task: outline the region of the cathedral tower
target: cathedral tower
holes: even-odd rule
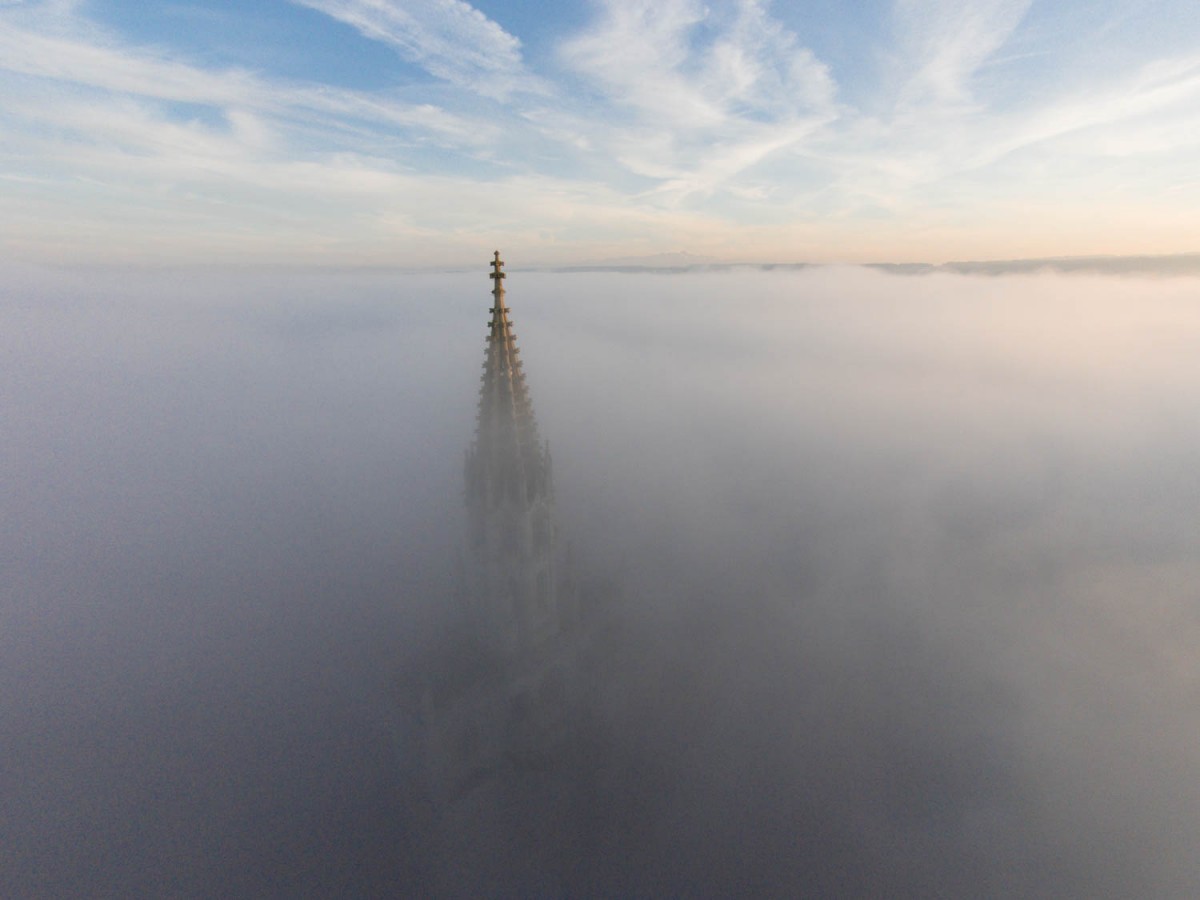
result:
[[[468,530],[460,594],[462,616],[423,662],[409,698],[420,740],[415,754],[426,790],[447,809],[455,809],[455,798],[471,793],[498,798],[485,787],[500,772],[548,766],[575,733],[588,700],[582,667],[587,631],[577,612],[575,585],[557,566],[557,528],[549,451],[540,439],[505,299],[503,263],[497,250],[492,261],[492,305],[482,373],[475,433],[465,458],[465,494]]]
[[[469,520],[466,618],[482,643],[506,659],[532,650],[559,633],[561,626],[555,562],[556,528],[550,454],[539,435],[505,299],[503,263],[497,250],[492,261],[493,300],[482,373],[475,436],[466,456],[466,500]]]

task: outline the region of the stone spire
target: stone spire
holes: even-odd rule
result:
[[[482,375],[474,445],[471,452],[468,476],[468,492],[472,501],[494,508],[507,500],[531,499],[548,488],[548,463],[541,444],[505,298],[503,263],[497,250],[492,261],[493,300]]]
[[[529,646],[558,630],[555,578],[555,528],[549,452],[541,443],[505,299],[503,263],[497,250],[492,261],[493,301],[481,381],[475,436],[466,458],[466,498],[469,521],[472,576],[467,610],[483,640],[508,654]]]

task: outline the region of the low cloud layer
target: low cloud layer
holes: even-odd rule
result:
[[[668,274],[512,274],[509,299],[541,428],[554,453],[561,523],[587,580],[610,580],[604,736],[544,786],[578,802],[547,804],[537,785],[513,785],[513,808],[462,834],[456,852],[432,846],[406,789],[408,733],[395,705],[396,675],[435,632],[449,598],[461,519],[461,456],[470,435],[488,300],[483,276],[9,273],[4,316],[4,594],[0,601],[0,723],[4,893],[276,893],[492,888],[568,892],[1098,896],[1193,896],[1200,883],[1192,838],[1200,829],[1197,482],[1195,283],[1077,276],[901,277],[860,269]],[[528,824],[552,805],[555,829]]]

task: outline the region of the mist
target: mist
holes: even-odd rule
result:
[[[540,428],[553,451],[559,522],[583,580],[604,603],[598,738],[545,779],[513,785],[511,807],[435,847],[411,794],[410,727],[396,707],[397,681],[434,641],[451,602],[463,523],[462,458],[471,436],[490,296],[486,273],[9,269],[2,274],[4,538],[0,539],[0,887],[6,896],[523,894],[1192,897],[1200,890],[1200,538],[1198,281],[1079,274],[901,275],[861,268],[648,273],[509,272],[508,297]]]

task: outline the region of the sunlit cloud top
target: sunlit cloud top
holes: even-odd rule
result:
[[[126,0],[0,0],[0,237],[13,257],[52,261],[222,261],[434,265],[469,263],[499,245],[527,264],[568,264],[681,252],[724,261],[931,261],[1065,255],[1173,253],[1200,251],[1200,9],[1193,1],[900,0],[863,3],[668,0],[569,2],[534,8],[500,0],[328,0],[136,3]]]

